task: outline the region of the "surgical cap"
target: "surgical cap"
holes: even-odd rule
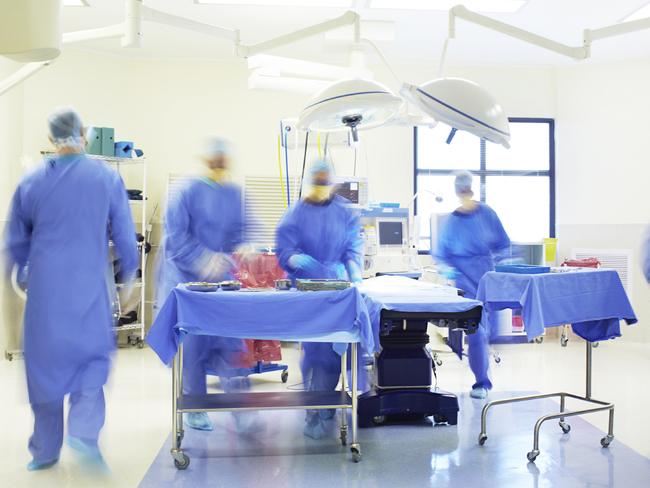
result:
[[[309,174],[313,177],[316,173],[325,172],[332,174],[333,172],[333,167],[330,162],[324,159],[317,159],[310,168]]]
[[[202,156],[209,159],[220,156],[232,156],[232,148],[230,143],[226,139],[219,137],[213,137],[206,140],[203,145]]]
[[[460,171],[455,174],[455,190],[458,195],[472,192],[472,183],[473,177],[471,173],[467,171]]]
[[[48,119],[50,135],[54,143],[57,147],[73,147],[83,145],[82,135],[83,131],[83,125],[80,117],[77,112],[70,108],[59,108],[50,114]]]

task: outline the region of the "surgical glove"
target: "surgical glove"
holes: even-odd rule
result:
[[[312,271],[317,269],[320,263],[316,260],[310,256],[306,254],[295,254],[289,258],[288,263],[290,267],[294,270]]]
[[[185,422],[187,425],[189,427],[196,430],[208,431],[212,431],[214,428],[213,424],[206,412],[192,412],[187,414],[185,418]]]
[[[349,278],[352,283],[361,283],[363,280],[361,270],[359,266],[356,262],[351,260],[352,261],[348,261],[346,266]]]
[[[439,274],[446,278],[448,280],[452,281],[456,279],[457,277],[457,273],[455,269],[456,268],[444,266],[446,267],[442,267],[438,269]]]
[[[199,271],[202,278],[208,280],[218,281],[223,279],[225,275],[235,267],[234,263],[228,255],[224,253],[215,253],[209,257],[205,264]]]

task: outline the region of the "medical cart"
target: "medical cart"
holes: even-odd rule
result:
[[[592,379],[593,347],[595,342],[620,337],[620,319],[632,325],[637,320],[617,272],[613,270],[594,270],[565,273],[549,273],[530,275],[489,272],[481,279],[477,296],[488,312],[508,308],[521,308],[528,337],[538,337],[545,327],[558,326],[571,322],[574,331],[586,341],[586,379],[584,396],[567,392],[560,392],[525,396],[489,402],[483,407],[481,417],[481,431],[477,442],[482,446],[487,440],[487,414],[494,406],[547,398],[560,397],[560,412],[544,415],[538,419],[534,427],[533,448],[527,455],[528,462],[534,462],[539,455],[539,432],[543,424],[550,420],[558,420],[563,433],[567,434],[571,428],[565,418],[604,411],[609,411],[608,433],[599,442],[606,449],[614,439],[614,404],[592,398]],[[566,411],[566,398],[587,402],[592,407],[574,411]]]

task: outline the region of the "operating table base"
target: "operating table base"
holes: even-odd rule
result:
[[[394,389],[379,389],[374,388],[359,397],[358,402],[359,427],[368,427],[382,423],[387,420],[415,420],[433,416],[435,423],[446,423],[450,425],[456,425],[459,408],[457,397],[453,394],[433,389],[410,389],[406,388]]]

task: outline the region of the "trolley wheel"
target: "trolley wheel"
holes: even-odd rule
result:
[[[190,459],[187,455],[183,453],[182,456],[182,460],[176,459],[175,457],[174,462],[175,467],[179,470],[186,470],[190,463]]]
[[[434,423],[437,424],[447,423],[448,421],[447,417],[443,415],[435,414],[433,416]]]
[[[560,341],[562,347],[567,347],[569,341],[568,337],[562,337]]]
[[[600,442],[602,447],[607,449],[615,437],[611,435],[608,435],[603,438],[602,438]]]
[[[543,343],[544,339],[544,337],[543,336],[539,336],[534,339],[534,341],[536,344],[540,344]]]
[[[355,463],[359,463],[360,462],[362,457],[360,448],[357,444],[357,446],[352,446],[351,448],[352,458]]]
[[[501,357],[497,355],[497,356],[494,357],[494,360],[496,364],[500,364],[501,360]]]
[[[540,451],[538,450],[533,450],[527,453],[527,458],[529,462],[533,462],[533,464],[540,453]]]
[[[489,437],[485,434],[480,434],[478,440],[479,445],[482,446],[484,445],[488,438]]]
[[[388,418],[384,415],[379,415],[381,416],[374,416],[372,419],[373,423],[376,425],[380,425],[385,423],[387,419]]]
[[[140,340],[138,343],[138,347],[139,349],[143,349],[144,347],[144,341]]]
[[[281,374],[281,379],[282,383],[287,383],[289,375],[288,370],[283,370]]]
[[[593,342],[592,345],[593,348],[598,348],[599,346],[599,342]]]
[[[565,422],[561,421],[560,420],[559,425],[562,430],[564,434],[568,434],[571,430],[571,426]]]

